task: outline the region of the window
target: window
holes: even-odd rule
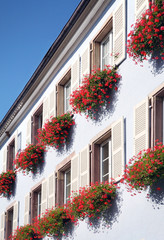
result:
[[[105,66],[103,65],[108,65],[113,63],[112,57],[113,47],[113,34],[112,32],[113,20],[111,17],[110,19],[101,30],[95,38],[92,43],[90,49],[91,47],[91,70],[95,68],[102,68]]]
[[[6,239],[9,239],[9,236],[12,234],[13,230],[13,207],[11,208],[7,211],[6,218]]]
[[[69,170],[65,171],[64,176],[65,180],[64,178],[64,203],[67,203],[68,202],[70,198],[68,197],[70,197],[71,189],[71,169],[67,169]]]
[[[124,127],[124,119],[122,116],[122,118],[112,124],[94,137],[91,141],[91,182],[95,183],[96,182],[107,181],[111,182],[111,178],[115,179],[115,181],[119,181],[123,174],[124,174],[125,164],[125,153],[124,149],[125,149]]]
[[[40,185],[32,191],[31,196],[31,222],[33,222],[33,219],[36,217],[41,215],[41,185]]]
[[[70,109],[69,101],[70,97],[71,89],[71,68],[64,76],[60,81],[57,86],[57,115],[61,115],[69,111]]]
[[[64,86],[64,111],[65,113],[69,111],[70,109],[70,104],[69,103],[71,91],[71,78]]]
[[[36,144],[37,143],[38,129],[42,128],[43,120],[43,106],[42,104],[34,114],[32,118],[32,143]]]
[[[101,65],[101,69],[102,69],[107,65],[111,65],[109,66],[113,65],[113,59],[112,55],[113,51],[113,33],[114,32],[110,31],[105,38],[101,43],[101,59],[100,57],[101,61],[100,59]]]
[[[13,162],[15,158],[15,139],[13,140],[12,141],[8,146],[8,150],[7,161],[7,170],[13,170],[14,168]]]
[[[17,151],[20,152],[21,151],[22,137],[21,131],[18,135],[17,144]]]
[[[101,182],[109,181],[110,178],[111,180],[111,174],[112,176],[111,172],[112,168],[111,170],[111,139],[106,140],[108,141],[103,142],[100,146],[100,174]]]

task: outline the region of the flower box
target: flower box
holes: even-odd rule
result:
[[[15,182],[16,175],[15,171],[9,170],[6,172],[2,172],[0,175],[0,195],[3,197],[8,197],[12,194],[13,190],[13,185]]]

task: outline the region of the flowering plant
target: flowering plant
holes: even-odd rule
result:
[[[13,237],[12,235],[10,239],[15,240],[26,240],[24,239],[28,240],[37,239],[35,240],[39,239],[43,238],[42,237],[41,233],[32,225],[28,224],[29,225],[22,226],[15,231]]]
[[[146,57],[156,53],[160,53],[162,59],[164,60],[164,1],[162,4],[162,0],[158,0],[156,4],[156,5],[150,3],[150,11],[148,8],[146,11],[142,16],[141,19],[138,19],[134,26],[134,28],[128,35],[129,38],[127,42],[127,51],[130,57],[132,57],[134,61],[142,61],[147,59]],[[157,55],[154,59],[158,59]]]
[[[6,172],[2,172],[0,175],[0,195],[4,197],[7,197],[11,195],[12,193],[13,184],[15,181],[16,175],[15,171],[9,170]]]
[[[114,184],[110,184],[107,182],[103,183],[101,183],[91,184],[91,187],[87,188],[82,188],[79,190],[79,194],[72,199],[71,206],[72,211],[76,214],[73,215],[79,218],[90,217],[94,218],[98,213],[103,211],[107,209],[111,204],[111,200],[115,198],[116,194],[116,187]]]
[[[130,187],[137,189],[142,189],[147,186],[150,186],[159,179],[164,177],[164,145],[158,143],[154,148],[153,150],[149,149],[148,149],[144,152],[140,152],[137,156],[130,160],[129,164],[132,164],[128,166],[127,166],[124,177]]]
[[[37,170],[38,164],[42,163],[44,161],[43,156],[45,149],[45,147],[41,145],[37,144],[30,144],[22,151],[18,153],[17,154],[16,159],[15,157],[14,163],[16,167],[16,169],[21,170],[22,170],[28,174],[31,170],[31,172],[35,172]]]
[[[116,84],[121,77],[117,72],[115,68],[110,68],[106,67],[108,68],[102,70],[98,69],[97,70],[93,70],[91,74],[85,77],[82,82],[82,85],[71,94],[70,103],[74,112],[77,113],[84,113],[88,116],[92,118],[94,114],[98,111],[98,109],[105,105],[107,103],[109,103],[110,93],[111,95],[112,90],[117,90],[117,88]]]
[[[57,236],[63,234],[65,230],[65,224],[66,222],[74,219],[74,216],[70,214],[70,213],[66,207],[64,206],[62,207],[58,207],[54,209],[48,210],[47,211],[43,217],[39,219],[37,219],[35,224],[36,224],[44,236],[48,234],[48,236]]]
[[[43,128],[38,130],[38,140],[41,144],[48,145],[53,147],[58,148],[62,145],[67,141],[70,127],[75,124],[75,122],[71,113],[67,113],[60,116],[54,117],[47,121],[44,126]]]

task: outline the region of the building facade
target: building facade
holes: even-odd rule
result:
[[[82,0],[64,28],[47,53],[29,81],[12,106],[0,124],[0,173],[9,170],[13,170],[13,161],[17,153],[26,148],[27,144],[36,144],[37,130],[43,126],[47,119],[72,111],[69,103],[70,95],[81,83],[84,75],[90,73],[95,67],[102,69],[106,65],[117,66],[121,79],[118,85],[118,89],[112,97],[108,108],[99,116],[98,120],[88,119],[82,114],[74,114],[75,122],[72,132],[70,144],[62,149],[57,150],[51,147],[47,148],[44,158],[45,164],[37,175],[32,174],[26,175],[20,172],[17,173],[15,188],[14,194],[8,199],[0,198],[0,240],[8,239],[10,234],[19,226],[30,224],[33,218],[58,204],[62,205],[67,202],[71,191],[75,191],[84,186],[89,186],[91,182],[104,181],[114,178],[119,185],[118,198],[108,220],[108,224],[96,223],[89,227],[85,221],[80,221],[78,226],[73,229],[71,235],[63,238],[72,239],[98,239],[155,240],[163,240],[164,226],[163,220],[164,210],[163,201],[164,191],[163,182],[159,183],[161,189],[148,197],[146,190],[140,193],[131,194],[119,181],[124,173],[125,166],[131,158],[141,150],[154,146],[156,138],[163,142],[163,115],[164,81],[163,63],[157,60],[143,61],[143,66],[137,65],[126,55],[126,48],[127,36],[131,29],[131,26],[140,15],[142,11],[148,7],[148,0]]]

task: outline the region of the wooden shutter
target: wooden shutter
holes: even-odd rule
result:
[[[55,205],[55,173],[52,173],[48,178],[48,207],[49,209],[53,207],[54,209]]]
[[[26,131],[26,142],[27,146],[29,144],[31,144],[31,117],[30,117],[27,122]]]
[[[7,148],[5,145],[3,152],[3,172],[6,172],[7,168]]]
[[[42,182],[41,193],[41,214],[45,213],[45,212],[47,208],[47,179],[46,179]]]
[[[124,173],[125,165],[125,151],[124,153],[125,145],[124,128],[124,118],[122,117],[121,119],[117,121],[112,124],[112,161],[112,178],[116,179],[115,180],[115,181],[119,181]]]
[[[18,131],[17,129],[14,136],[15,138],[15,158],[18,150]]]
[[[149,1],[147,0],[135,0],[135,21],[141,17],[142,13],[146,11],[146,9],[150,8],[149,7]]]
[[[30,214],[30,193],[28,193],[25,197],[25,203],[24,218],[24,225],[26,225],[30,223],[29,212]]]
[[[79,188],[79,156],[78,155],[74,156],[71,160],[71,191],[77,191]]]
[[[71,69],[71,92],[73,92],[79,85],[79,59],[80,58],[76,59],[74,63],[72,64]]]
[[[113,48],[114,60],[114,64],[118,65],[119,64],[124,60],[125,56],[125,48],[126,24],[126,8],[125,10],[126,4],[126,0],[122,0],[118,6],[116,8],[113,13]]]
[[[50,119],[50,117],[56,117],[56,85],[55,87],[51,93],[50,92],[49,99],[49,114],[48,114]]]
[[[14,232],[17,228],[18,224],[19,210],[19,203],[20,202],[16,201],[13,207],[13,234]]]
[[[0,221],[1,219],[0,226],[0,240],[5,240],[5,222],[6,216],[5,218],[5,213],[4,211],[1,215]]]
[[[83,80],[84,76],[90,73],[90,69],[89,60],[90,59],[89,56],[89,47],[87,47],[83,54],[81,56],[81,76]]]
[[[147,97],[145,100],[144,100],[135,107],[134,112],[134,153],[135,155],[138,154],[141,150],[146,149],[149,147],[149,143],[148,145],[149,139],[149,101]]]
[[[90,164],[89,160],[90,162],[89,153],[89,145],[87,145],[84,149],[80,151],[79,156],[79,160],[80,176],[80,182],[79,187],[83,187],[87,185],[88,186],[90,182],[89,176],[90,170]]]
[[[48,115],[49,111],[49,101],[47,96],[43,101],[43,123],[44,125],[46,121],[49,117],[49,113]]]

